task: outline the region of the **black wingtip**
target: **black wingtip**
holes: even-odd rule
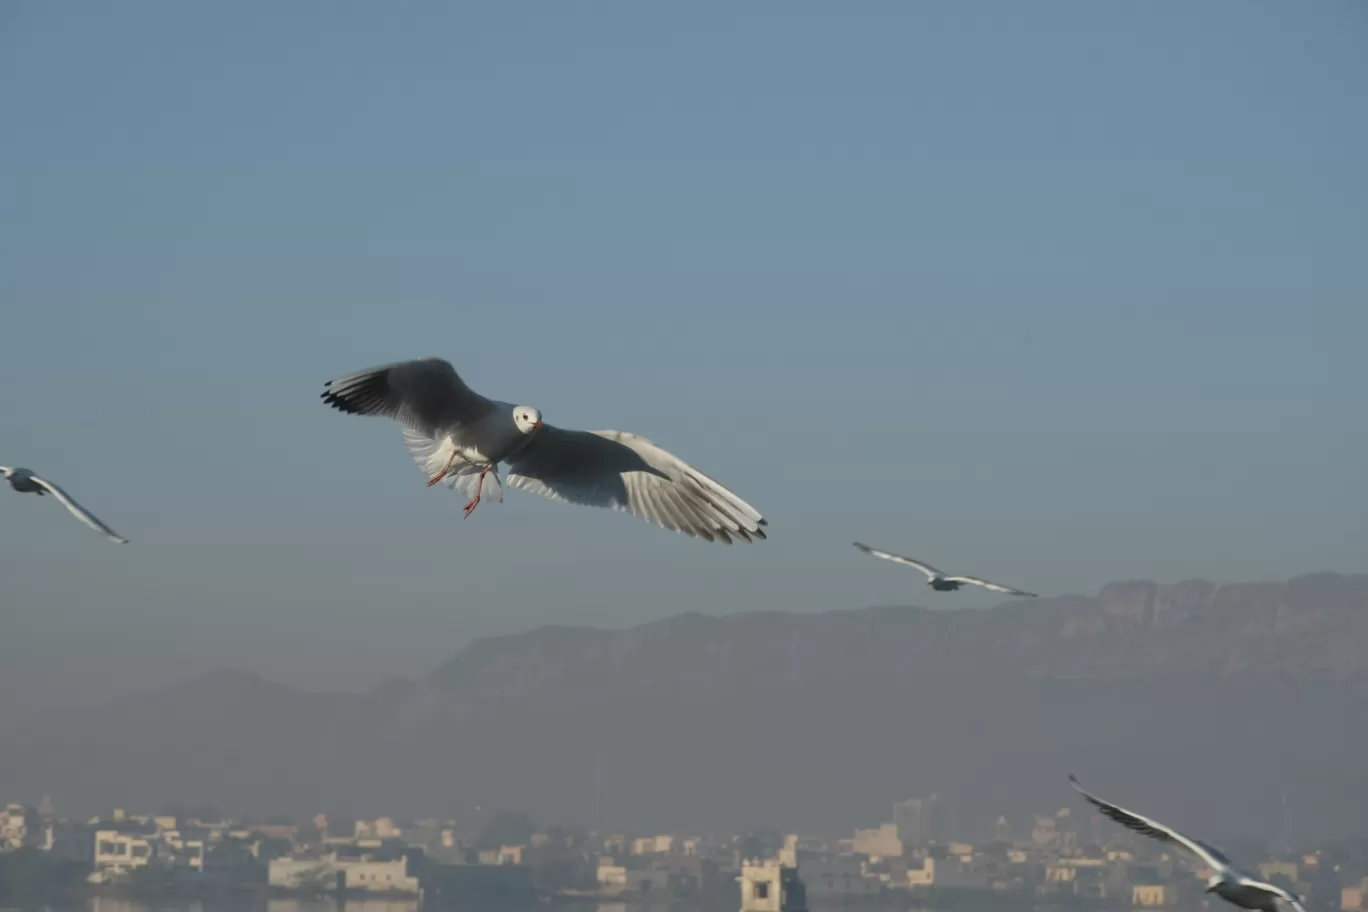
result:
[[[328,391],[320,395],[321,400],[327,405],[339,411],[349,414],[354,414],[361,415],[366,414],[358,405],[346,399],[344,399],[332,392]]]
[[[1068,776],[1069,781],[1076,786],[1082,786],[1075,774],[1071,773]]]

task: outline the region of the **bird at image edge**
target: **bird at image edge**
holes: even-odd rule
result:
[[[23,493],[33,493],[40,496],[51,493],[74,516],[90,527],[102,533],[115,543],[129,543],[126,539],[115,532],[77,502],[59,486],[52,482],[38,476],[28,469],[0,466],[0,471],[13,490]]]
[[[1075,790],[1105,816],[1131,830],[1184,849],[1196,856],[1213,871],[1207,881],[1206,892],[1215,894],[1238,907],[1259,912],[1281,912],[1280,904],[1297,912],[1306,912],[1299,897],[1280,887],[1254,878],[1237,869],[1225,854],[1207,843],[1188,837],[1165,825],[1105,801],[1084,790],[1076,776],[1070,774],[1069,779]]]

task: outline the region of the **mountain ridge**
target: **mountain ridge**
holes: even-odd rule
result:
[[[475,805],[520,807],[546,820],[594,820],[593,770],[610,776],[610,824],[661,828],[736,829],[763,822],[820,830],[885,820],[891,800],[934,790],[952,797],[970,834],[1005,810],[1019,816],[1068,802],[1053,779],[1068,766],[1161,805],[1178,795],[1197,812],[1258,832],[1245,795],[1296,778],[1305,824],[1351,831],[1368,818],[1368,778],[1355,763],[1368,741],[1368,576],[1320,573],[1277,583],[1117,581],[1093,597],[1065,595],[971,611],[881,606],[801,615],[774,611],[713,615],[693,611],[621,630],[561,625],[476,640],[424,676],[390,680],[362,693],[309,693],[226,668],[92,709],[48,713],[19,728],[16,748],[0,757],[0,788],[13,795],[52,793],[61,805],[159,806],[173,800],[215,803],[246,812],[470,815]]]

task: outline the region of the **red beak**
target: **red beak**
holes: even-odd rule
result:
[[[536,420],[533,425],[534,429],[539,429],[543,428],[543,422],[540,420]]]

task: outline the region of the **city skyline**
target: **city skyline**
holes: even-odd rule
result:
[[[893,824],[837,839],[755,830],[737,834],[661,832],[591,832],[537,823],[524,815],[497,813],[480,826],[442,818],[335,819],[320,813],[307,822],[280,818],[264,823],[215,815],[205,820],[184,809],[157,815],[118,809],[78,823],[54,816],[50,801],[43,813],[11,802],[0,813],[0,873],[29,868],[16,895],[0,879],[0,899],[53,898],[83,888],[147,900],[236,890],[243,896],[387,895],[442,905],[459,895],[484,895],[485,904],[554,897],[573,902],[613,899],[631,904],[666,895],[706,909],[725,901],[734,881],[741,884],[742,912],[763,912],[770,889],[795,892],[789,912],[859,898],[923,897],[949,903],[957,893],[970,899],[996,895],[995,904],[1035,908],[1085,900],[1094,908],[1201,908],[1202,866],[1160,844],[1113,826],[1100,841],[1088,842],[1083,832],[1099,815],[1074,815],[1069,808],[1035,815],[1031,832],[979,844],[950,838],[911,845],[877,835]],[[1360,912],[1368,885],[1368,859],[1361,842],[1332,842],[1274,850],[1247,839],[1236,848],[1264,881],[1300,892],[1309,908]]]

